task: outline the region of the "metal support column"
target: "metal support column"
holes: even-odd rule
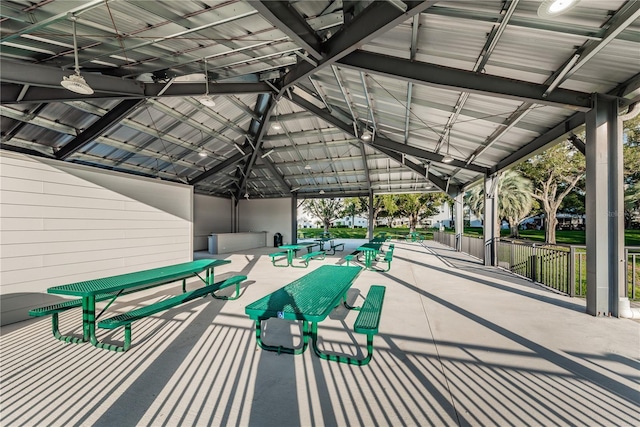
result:
[[[296,191],[291,194],[291,224],[292,222],[291,231],[291,244],[297,244],[297,231],[298,227],[297,218],[297,210],[298,196]]]
[[[483,230],[485,250],[485,255],[484,264],[488,266],[497,266],[497,240],[500,236],[499,232],[498,217],[498,196],[497,191],[499,174],[485,175],[484,184],[484,207]]]
[[[619,316],[619,298],[624,296],[625,277],[624,242],[622,129],[618,121],[618,105],[617,100],[597,93],[593,98],[593,107],[586,115],[586,201],[587,313],[593,315]]]
[[[462,249],[462,238],[464,231],[464,221],[463,210],[464,202],[463,198],[465,193],[459,192],[454,198],[454,221],[456,241],[456,251],[460,252]]]
[[[368,221],[368,238],[369,240],[373,239],[374,235],[374,214],[373,216],[374,208],[374,195],[372,190],[370,190],[369,193],[369,201],[368,206],[369,204]]]
[[[235,197],[235,196],[232,195],[231,200],[231,213],[232,229],[231,231],[236,234],[239,230],[239,213],[238,202]]]

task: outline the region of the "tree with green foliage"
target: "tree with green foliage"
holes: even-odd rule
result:
[[[586,166],[585,157],[570,143],[565,141],[550,148],[539,154],[535,155],[517,166],[517,170],[532,181],[534,190],[532,196],[539,201],[544,212],[545,243],[556,244],[557,213],[565,197],[578,185],[584,185]]]
[[[410,232],[414,232],[420,218],[432,216],[437,213],[446,200],[448,196],[441,192],[436,193],[414,194],[401,194],[394,197],[397,208],[397,213],[409,219],[409,228]]]
[[[635,117],[624,122],[623,127],[625,136],[623,150],[624,180],[625,189],[624,200],[624,213],[625,229],[630,229],[633,225],[634,219],[640,217],[640,114]]]
[[[373,199],[372,214],[372,218],[373,224],[375,224],[379,215],[383,213],[387,213],[388,215],[392,215],[397,209],[393,195],[374,195]],[[361,212],[365,212],[368,213],[370,208],[369,205],[369,197],[360,197],[358,198],[361,209]]]
[[[341,218],[344,214],[344,204],[342,199],[305,199],[303,208],[305,212],[320,219],[323,224],[325,232],[328,232],[331,225],[331,221]]]
[[[499,177],[497,187],[498,202],[497,229],[499,229],[501,219],[506,219],[509,224],[511,237],[519,237],[518,227],[521,221],[528,216],[532,208],[533,200],[533,190],[531,181],[523,176],[517,171],[512,169],[505,172]],[[476,216],[481,217],[484,213],[484,185],[480,184],[473,187],[466,192],[465,197],[465,202]]]
[[[351,219],[351,223],[350,228],[354,228],[355,219],[355,215],[362,213],[362,208],[359,202],[358,198],[345,198],[344,201],[344,207],[343,214],[349,216]]]

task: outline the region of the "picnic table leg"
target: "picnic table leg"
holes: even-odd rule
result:
[[[69,343],[79,343],[86,342],[86,339],[74,336],[70,336],[62,335],[59,330],[59,322],[58,313],[52,313],[52,331],[55,338],[61,341]]]
[[[331,353],[327,353],[320,350],[317,345],[317,322],[311,322],[311,334],[312,346],[315,354],[323,360],[333,361],[361,366],[367,364],[371,361],[373,353],[373,335],[367,335],[367,356],[361,359]]]
[[[263,342],[261,335],[261,326],[262,320],[267,320],[266,318],[261,320],[256,320],[256,340],[259,347],[267,351],[277,352],[279,354],[283,353],[296,355],[304,353],[308,346],[309,336],[309,329],[308,322],[302,321],[303,332],[302,335],[302,346],[297,348],[289,348],[287,347],[270,345]]]
[[[95,311],[95,296],[91,295],[92,296],[83,297],[83,329],[84,341],[89,341],[96,347],[119,352],[124,352],[130,347],[131,339],[131,325],[129,324],[125,326],[125,339],[123,347],[98,341],[96,336]]]

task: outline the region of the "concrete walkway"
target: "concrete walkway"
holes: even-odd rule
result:
[[[2,426],[129,426],[250,425],[254,426],[371,425],[582,426],[640,426],[640,323],[622,319],[596,318],[585,314],[584,301],[556,294],[499,270],[485,267],[434,242],[415,243],[395,242],[394,259],[390,273],[362,271],[349,294],[350,301],[358,302],[373,283],[387,286],[379,336],[374,339],[375,351],[371,364],[361,367],[322,361],[309,350],[301,356],[271,354],[256,347],[253,322],[245,315],[243,307],[324,263],[337,264],[360,243],[350,240],[344,252],[311,262],[310,269],[274,268],[266,255],[274,248],[263,248],[232,255],[211,256],[230,259],[232,263],[216,270],[217,279],[236,274],[248,275],[241,299],[234,301],[202,299],[133,324],[133,347],[123,355],[85,345],[65,344],[51,337],[50,319],[34,319],[1,328],[1,420]],[[319,326],[325,350],[356,355],[367,339],[351,332],[356,314],[339,307]],[[118,313],[180,292],[179,284],[125,297],[111,308]],[[298,344],[300,328],[294,323],[276,319],[266,323],[270,343]],[[80,310],[61,314],[61,331],[79,334]],[[101,331],[101,339],[122,340],[122,331]],[[205,251],[196,257],[210,257]]]

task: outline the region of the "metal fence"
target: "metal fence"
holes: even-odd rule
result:
[[[569,245],[548,245],[516,240],[500,239],[497,244],[498,265],[517,274],[571,296],[586,296],[586,246]],[[625,291],[628,298],[632,300],[640,300],[640,247],[625,247],[626,270],[627,274]],[[483,260],[485,252],[484,239],[465,236],[461,236],[461,251]],[[451,247],[456,248],[456,236],[450,233],[434,232],[434,240]]]
[[[433,234],[433,240],[453,248],[457,248],[456,241],[457,237],[461,239],[460,243],[461,251],[473,256],[483,261],[484,261],[485,251],[484,239],[462,235],[461,237],[450,233],[435,231]]]

